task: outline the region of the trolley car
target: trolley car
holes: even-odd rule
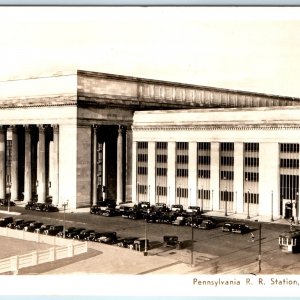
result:
[[[280,249],[284,252],[292,253],[296,253],[300,252],[300,230],[291,230],[291,231],[283,233],[279,235],[279,245]]]

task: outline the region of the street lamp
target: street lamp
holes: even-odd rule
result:
[[[273,189],[271,192],[271,221],[274,221],[273,216]]]
[[[225,216],[228,216],[227,211],[227,195],[228,197],[227,192],[227,186],[225,186],[224,199],[225,197],[224,201],[225,199]],[[224,175],[223,180],[226,180],[226,178]]]
[[[296,212],[296,224],[298,224],[298,218],[299,208],[298,210],[299,202],[299,192],[296,192],[296,200],[295,204]]]
[[[203,190],[203,186],[201,189],[201,212],[203,212],[203,200],[204,194],[203,196],[204,191]]]
[[[250,191],[248,188],[247,197],[247,219],[250,219],[249,202],[250,204]]]
[[[11,193],[11,188],[12,184],[9,180],[9,182],[7,182],[8,192],[8,212],[10,212],[10,207]]]
[[[144,252],[144,256],[147,256],[148,254],[147,239],[147,218],[145,218],[145,245]],[[147,216],[150,212],[150,209],[147,209]]]
[[[66,232],[65,227],[66,227],[65,224],[66,220],[65,219],[65,214],[66,208],[68,205],[69,200],[68,202],[68,200],[62,204],[63,209],[64,213],[64,218],[63,233],[63,238],[65,238],[65,230]]]

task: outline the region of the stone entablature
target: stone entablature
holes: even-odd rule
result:
[[[78,100],[82,101],[106,104],[112,101],[116,105],[126,104],[135,107],[148,109],[158,107],[200,107],[255,107],[278,106],[291,106],[300,104],[300,99],[296,98],[278,96],[217,88],[187,84],[125,76],[102,73],[82,71],[78,71]]]

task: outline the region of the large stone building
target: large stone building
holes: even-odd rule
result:
[[[170,82],[84,71],[78,71],[73,74],[60,74],[0,82],[0,199],[9,193],[13,200],[22,199],[29,201],[36,194],[39,202],[45,202],[50,195],[54,204],[60,206],[67,200],[71,208],[86,207],[96,203],[101,197],[116,199],[118,203],[127,200],[138,201],[163,202],[169,204],[197,205],[207,210],[219,210],[255,215],[284,216],[291,203],[298,203],[299,183],[299,173],[300,99]],[[299,214],[297,206],[293,205],[293,216]]]

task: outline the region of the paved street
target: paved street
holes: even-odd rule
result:
[[[258,267],[258,232],[259,222],[254,220],[247,222],[253,231],[256,241],[251,241],[250,234],[242,235],[222,232],[221,227],[224,217],[220,215],[215,216],[219,221],[219,225],[216,229],[206,230],[194,229],[194,241],[193,254],[191,251],[191,237],[192,231],[190,227],[182,226],[174,226],[165,224],[147,223],[143,220],[130,220],[119,217],[106,217],[90,214],[82,209],[80,212],[66,213],[66,228],[73,225],[101,231],[116,231],[120,239],[128,236],[144,237],[146,231],[151,243],[151,249],[147,258],[141,253],[117,247],[95,243],[90,243],[89,248],[99,251],[81,261],[73,263],[69,261],[67,265],[56,266],[56,270],[51,270],[50,265],[48,270],[43,269],[42,273],[72,273],[80,271],[86,273],[152,274],[188,274],[194,272],[198,274],[215,274],[234,273],[238,274],[257,273]],[[290,254],[282,253],[278,246],[278,234],[288,229],[288,222],[284,219],[273,223],[262,222],[262,273],[269,274],[300,274],[299,268],[300,260],[299,254]],[[21,207],[14,207],[13,210],[23,214],[14,218],[35,219],[48,224],[63,224],[63,213],[51,213],[28,211]],[[178,235],[181,241],[185,243],[186,247],[180,250],[162,247],[162,235]],[[193,255],[193,267],[190,263]]]

